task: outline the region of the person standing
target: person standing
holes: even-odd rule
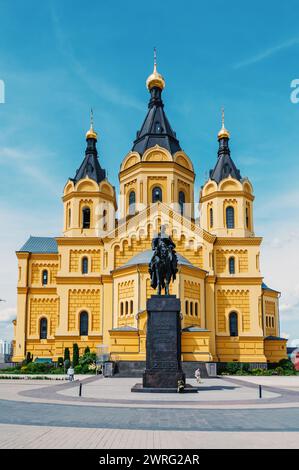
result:
[[[72,366],[71,364],[67,371],[67,374],[70,382],[74,380],[74,368]]]
[[[195,374],[195,378],[198,384],[201,383],[201,373],[199,367],[197,370],[196,368]]]

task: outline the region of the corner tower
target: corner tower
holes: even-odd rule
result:
[[[222,127],[218,134],[219,147],[217,161],[214,169],[210,171],[209,179],[202,188],[200,196],[201,214],[201,226],[202,228],[219,237],[254,237],[253,218],[253,203],[254,199],[252,186],[248,178],[242,178],[240,172],[231,158],[229,145],[230,133],[225,127],[224,122],[224,110],[222,110]]]
[[[162,97],[162,92],[165,87],[165,80],[157,70],[156,53],[154,59],[154,71],[147,79],[146,84],[150,94],[147,114],[141,127],[137,134],[131,150],[126,156],[121,164],[119,176],[121,200],[120,217],[124,218],[139,212],[150,204],[159,201],[169,205],[176,211],[187,217],[193,217],[194,189],[194,182],[195,176],[192,162],[182,149],[176,135],[169,122],[165,113]]]
[[[85,157],[74,177],[69,179],[65,186],[62,200],[64,204],[64,236],[76,237],[83,236],[87,237],[103,236],[114,228],[115,214],[117,209],[116,200],[115,189],[109,182],[106,177],[106,172],[101,166],[98,158],[97,143],[98,137],[93,127],[93,117],[91,112],[91,123],[90,128],[86,134],[86,140],[87,144],[85,152]]]

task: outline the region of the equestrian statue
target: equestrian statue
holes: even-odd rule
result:
[[[170,236],[165,233],[165,226],[161,226],[160,231],[157,236],[153,238],[152,245],[153,255],[149,264],[149,271],[151,279],[151,286],[153,289],[157,289],[157,294],[161,296],[162,289],[165,289],[165,295],[169,295],[169,284],[176,279],[176,274],[178,270],[177,265],[178,261],[175,249],[175,245]]]

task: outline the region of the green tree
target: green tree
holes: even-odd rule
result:
[[[87,346],[85,349],[84,354],[90,354],[90,348]]]
[[[68,347],[66,347],[64,351],[64,361],[69,360],[70,362],[70,351]]]
[[[73,346],[73,367],[77,366],[79,363],[79,348],[77,343],[76,342]]]

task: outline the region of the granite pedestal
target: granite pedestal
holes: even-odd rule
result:
[[[181,361],[181,328],[180,305],[180,300],[173,295],[164,296],[154,295],[147,302],[147,326],[146,349],[146,368],[143,374],[143,384],[137,384],[132,388],[132,392],[177,392],[178,385],[178,381],[183,381],[185,384],[185,375],[182,370]],[[194,387],[187,386],[185,391],[197,391]]]

